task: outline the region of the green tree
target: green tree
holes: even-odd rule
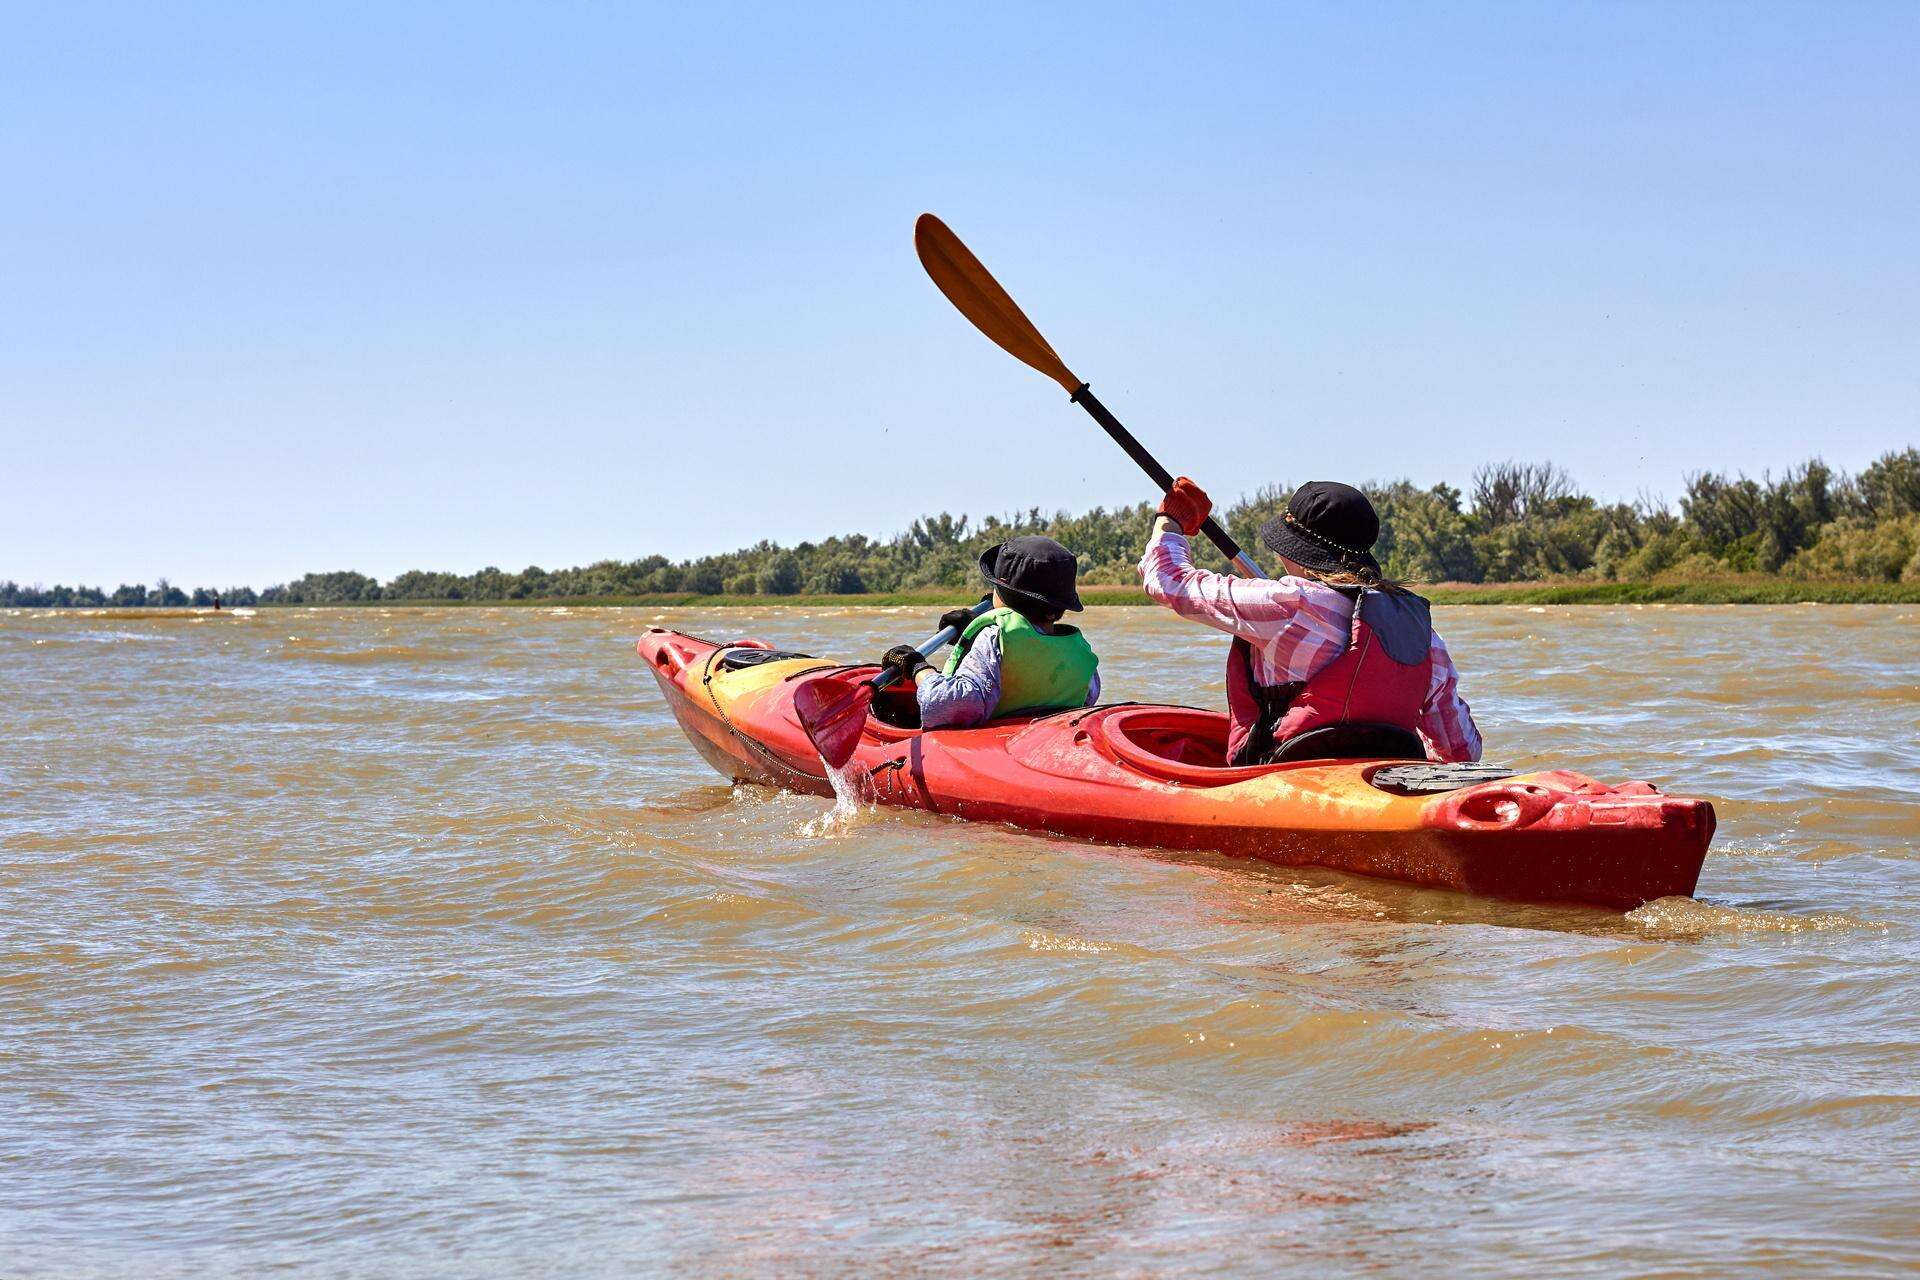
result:
[[[1861,579],[1877,581],[1899,581],[1920,555],[1920,514],[1878,522],[1862,517],[1846,517],[1827,525],[1814,545],[1796,555],[1787,567],[1788,576],[1816,579]]]
[[[852,560],[843,556],[825,562],[819,566],[808,580],[805,589],[809,593],[832,594],[862,594],[866,589],[860,570]]]
[[[798,558],[791,552],[782,551],[774,555],[755,575],[755,583],[758,593],[772,595],[790,595],[798,593],[803,584]]]
[[[372,577],[353,571],[341,570],[322,573],[309,573],[285,586],[284,597],[287,603],[326,604],[369,601],[381,598],[380,585]]]
[[[692,565],[684,572],[682,589],[699,595],[711,595],[720,594],[724,588],[724,580],[718,566],[708,561],[701,561]]]
[[[1461,492],[1443,484],[1422,490],[1403,480],[1366,489],[1381,519],[1381,535],[1374,552],[1388,576],[1420,582],[1480,580],[1481,566],[1474,547],[1469,520],[1461,509]]]
[[[1858,489],[1867,511],[1876,518],[1885,519],[1920,513],[1920,448],[1909,447],[1901,451],[1887,453],[1866,468],[1859,477]]]

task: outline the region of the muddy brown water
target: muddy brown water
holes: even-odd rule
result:
[[[1490,902],[1327,873],[1112,848],[892,811],[829,822],[827,801],[726,786],[686,745],[630,645],[649,622],[843,656],[924,633],[930,610],[262,610],[249,617],[0,614],[0,1270],[5,1276],[843,1274],[1369,1273],[1894,1275],[1920,1267],[1920,609],[1866,607],[1438,610],[1495,760],[1645,778],[1717,801],[1722,823],[1698,896],[1619,914]],[[1112,697],[1218,704],[1221,642],[1151,610],[1103,608],[1088,616]]]

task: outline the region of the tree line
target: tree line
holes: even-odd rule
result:
[[[1605,503],[1579,492],[1571,477],[1555,464],[1507,462],[1481,467],[1466,490],[1401,480],[1364,485],[1380,514],[1383,528],[1376,553],[1389,575],[1417,582],[1692,581],[1756,574],[1825,581],[1920,582],[1920,448],[1889,452],[1853,476],[1813,459],[1776,478],[1704,473],[1688,477],[1677,510],[1658,499]],[[514,574],[491,566],[469,575],[412,569],[383,583],[353,570],[313,573],[265,589],[124,585],[109,593],[97,587],[0,585],[0,607],[183,606],[278,604],[322,604],[373,601],[499,601],[685,594],[736,595],[857,594],[972,587],[980,551],[1016,533],[1044,533],[1075,551],[1088,584],[1132,584],[1153,503],[1074,514],[1027,512],[975,521],[945,513],[920,519],[890,539],[855,534],[784,546],[765,540],[744,549],[675,562],[658,555],[550,571],[534,566]],[[1257,549],[1259,526],[1284,508],[1290,487],[1273,485],[1241,499],[1221,513],[1239,542]],[[1225,562],[1208,548],[1205,555],[1219,568]]]

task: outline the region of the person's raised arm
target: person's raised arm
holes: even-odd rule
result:
[[[1207,495],[1189,478],[1178,477],[1160,505],[1139,567],[1143,588],[1150,599],[1183,617],[1259,644],[1273,637],[1298,611],[1302,600],[1296,587],[1283,580],[1246,579],[1203,569],[1194,564],[1189,540],[1211,514],[1212,504]]]

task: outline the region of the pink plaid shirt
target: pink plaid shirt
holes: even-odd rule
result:
[[[1249,579],[1209,572],[1193,565],[1187,537],[1170,528],[1150,538],[1139,567],[1146,595],[1180,615],[1250,642],[1256,682],[1276,686],[1308,679],[1345,651],[1351,632],[1353,601],[1333,587],[1305,578]],[[1436,631],[1431,639],[1432,680],[1417,728],[1433,761],[1478,761],[1483,746],[1470,710],[1458,692],[1458,674],[1445,645]]]

